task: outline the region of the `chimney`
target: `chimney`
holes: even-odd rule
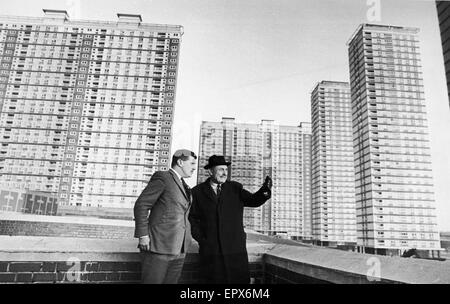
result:
[[[125,14],[119,13],[117,14],[118,18],[118,22],[119,24],[123,24],[139,26],[142,21],[142,19],[141,15],[129,14]]]
[[[57,21],[64,22],[69,20],[69,16],[66,10],[59,10],[47,9],[43,9],[44,14],[46,19],[50,19],[54,21]]]

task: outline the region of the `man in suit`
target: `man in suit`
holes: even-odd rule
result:
[[[148,184],[136,201],[134,208],[135,226],[135,237],[139,239],[138,247],[142,254],[142,283],[151,284],[176,284],[180,276],[186,253],[191,241],[190,224],[188,218],[191,202],[191,190],[183,179],[191,177],[195,170],[197,157],[194,152],[183,149],[175,152],[172,158],[171,168],[167,171],[158,171],[153,174]]]
[[[193,201],[191,212],[189,217],[192,227],[192,236],[199,243],[200,269],[203,283],[244,283],[249,283],[250,279],[246,246],[246,236],[243,226],[243,215],[244,207],[258,207],[265,203],[271,196],[272,180],[267,176],[263,185],[257,192],[253,194],[243,188],[242,184],[232,181],[227,181],[228,167],[231,163],[226,161],[224,157],[214,155],[209,158],[208,164],[204,168],[209,169],[210,177],[205,181],[192,189]]]

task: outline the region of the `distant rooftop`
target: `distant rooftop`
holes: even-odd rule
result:
[[[348,46],[355,37],[360,30],[367,29],[378,31],[382,31],[401,32],[406,33],[416,34],[420,31],[419,28],[411,27],[406,27],[390,25],[375,24],[363,23],[364,24],[360,24],[347,42]]]
[[[287,128],[300,128],[302,127],[307,129],[311,127],[311,122],[300,122],[299,125],[293,126],[295,125],[286,125],[278,124],[275,120],[269,119],[261,119],[261,123],[251,122],[236,122],[234,117],[222,117],[222,121],[202,121],[202,125],[208,124],[215,125],[219,125],[225,123],[231,123],[240,126],[245,126],[257,128],[262,125],[267,126],[272,126]]]
[[[360,27],[373,29],[378,30],[383,30],[408,32],[412,32],[417,33],[419,30],[419,28],[413,27],[408,27],[391,25],[374,24],[364,23],[360,25]]]
[[[337,81],[333,81],[323,80],[321,81],[316,83],[316,84],[310,93],[311,93],[318,89],[320,86],[325,87],[338,88],[342,88],[350,90],[350,84],[347,82]]]
[[[0,20],[7,23],[9,22],[13,23],[34,24],[57,25],[66,24],[72,26],[100,28],[115,28],[135,30],[158,31],[177,33],[183,34],[183,27],[180,25],[156,24],[150,23],[142,23],[142,17],[138,14],[117,13],[118,21],[86,20],[71,20],[66,10],[47,9],[43,9],[44,17],[15,16],[5,15],[0,15]]]
[[[323,85],[338,86],[350,87],[349,86],[349,82],[337,81],[332,81],[324,80],[317,84]]]

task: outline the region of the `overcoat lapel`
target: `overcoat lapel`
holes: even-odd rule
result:
[[[210,180],[209,177],[206,181],[201,184],[202,190],[205,195],[212,201],[216,203],[218,203],[218,201],[217,197],[212,188],[210,185]]]

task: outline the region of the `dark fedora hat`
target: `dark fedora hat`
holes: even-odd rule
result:
[[[212,155],[208,160],[208,163],[205,167],[204,165],[204,169],[209,169],[215,166],[221,165],[225,165],[229,166],[231,163],[232,162],[227,162],[223,156]]]

